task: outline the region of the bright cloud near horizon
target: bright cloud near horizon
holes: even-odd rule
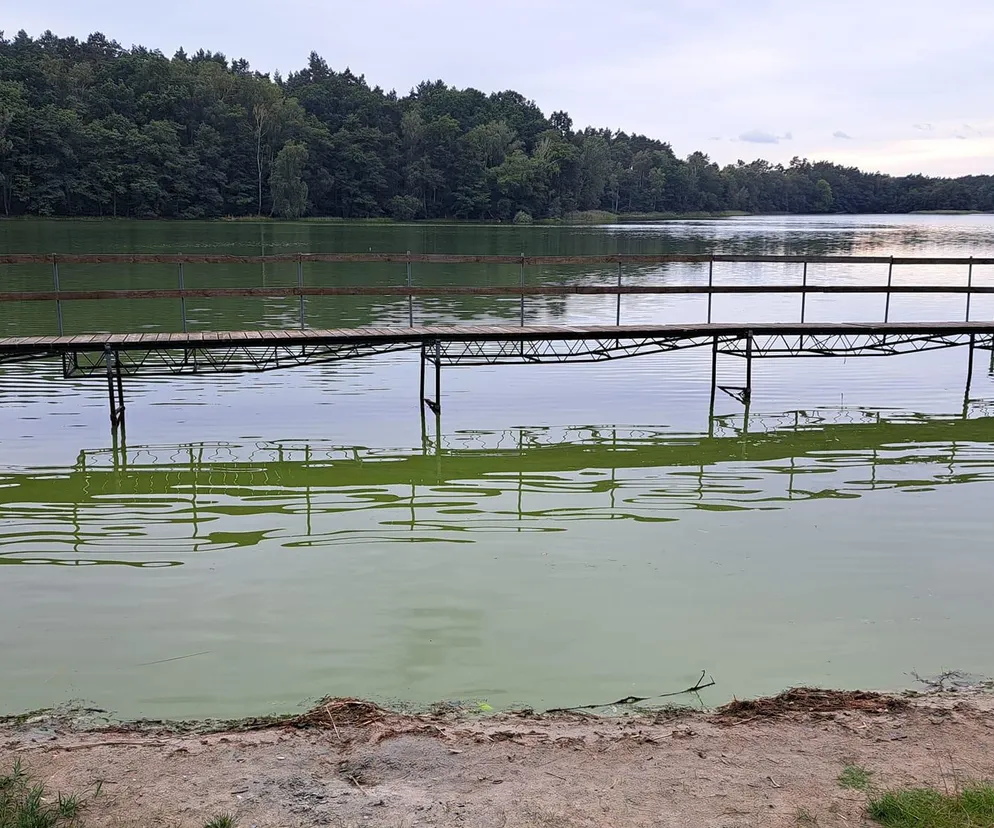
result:
[[[994,73],[994,1],[975,0],[801,0],[614,0],[610,5],[583,0],[506,0],[498,5],[455,0],[279,0],[176,0],[161,4],[136,4],[131,0],[34,0],[28,4],[8,1],[0,22],[8,38],[21,28],[36,37],[48,28],[57,35],[83,37],[97,30],[127,47],[138,43],[171,56],[177,49],[221,51],[230,58],[246,58],[257,71],[286,73],[303,67],[313,49],[338,71],[348,67],[372,84],[404,94],[424,79],[491,92],[511,88],[536,102],[547,115],[560,108],[569,112],[578,128],[588,125],[641,133],[670,142],[679,156],[701,149],[721,164],[760,158],[787,164],[794,155],[898,174],[919,172],[931,175],[994,174],[994,112],[989,85]]]

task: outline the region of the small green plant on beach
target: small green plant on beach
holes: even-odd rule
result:
[[[963,787],[956,793],[945,793],[929,788],[912,789],[889,792],[869,802],[868,814],[875,821],[886,828],[994,828],[994,788],[989,784],[976,784]]]
[[[236,828],[236,823],[234,817],[229,814],[221,814],[214,817],[205,824],[204,828]]]
[[[16,762],[10,773],[0,777],[0,828],[77,828],[82,825],[81,814],[85,803],[78,796],[59,793],[53,797],[47,794],[43,786],[32,781],[20,762]]]

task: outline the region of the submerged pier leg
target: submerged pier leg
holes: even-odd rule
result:
[[[711,368],[710,403],[709,404],[709,436],[714,437],[714,417],[717,386],[717,365],[719,341],[718,336],[714,335],[712,345]]]
[[[441,345],[440,341],[436,340],[433,349],[434,352],[431,358],[434,364],[435,370],[435,379],[434,400],[425,396],[425,364],[428,358],[426,346],[422,345],[421,378],[421,392],[423,404],[428,406],[431,411],[439,416],[441,409],[440,384],[441,374]]]
[[[441,373],[441,345],[440,341],[436,341],[435,346],[435,397],[433,410],[437,416],[441,411],[441,393],[440,389]]]
[[[419,397],[420,403],[423,411],[425,401],[426,373],[426,360],[425,345],[422,343],[420,350],[420,374]]]
[[[109,408],[112,436],[116,436],[117,429],[120,428],[123,437],[125,408],[123,390],[123,383],[118,356],[108,343],[104,350],[108,389]]]
[[[963,417],[967,418],[969,402],[972,384],[972,378],[974,371],[975,348],[976,344],[975,339],[975,334],[970,334],[968,362],[966,383],[963,408]]]
[[[746,377],[745,386],[743,390],[743,402],[747,409],[751,401],[752,379],[752,364],[753,342],[753,333],[749,331],[746,338]]]

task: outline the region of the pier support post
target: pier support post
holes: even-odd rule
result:
[[[428,358],[427,351],[427,345],[422,344],[421,379],[421,393],[423,405],[426,405],[436,416],[440,414],[441,408],[440,382],[441,376],[441,344],[440,340],[435,340],[433,347],[433,353],[431,357],[435,368],[435,379],[434,400],[425,396],[425,364]]]
[[[971,332],[969,342],[969,349],[967,373],[965,393],[964,397],[963,416],[966,417],[968,412],[968,407],[972,384],[972,378],[974,371],[975,348],[976,346],[976,335]]]
[[[439,415],[441,411],[441,394],[440,390],[441,370],[441,344],[440,340],[436,340],[435,345],[435,398],[433,410],[436,415]]]
[[[119,357],[109,344],[106,344],[104,352],[108,387],[109,408],[112,436],[116,437],[119,427],[123,437],[125,418],[125,409],[122,378]]]
[[[752,365],[753,343],[753,336],[752,331],[748,331],[746,338],[746,378],[745,387],[743,390],[743,402],[747,410],[751,401],[752,379]]]
[[[714,437],[714,417],[717,386],[717,365],[719,342],[719,337],[714,335],[712,345],[711,368],[710,403],[709,404],[709,437]]]
[[[423,342],[420,349],[420,374],[419,399],[423,408],[425,398],[426,380],[426,347]]]

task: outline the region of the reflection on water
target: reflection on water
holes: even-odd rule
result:
[[[419,543],[469,544],[495,533],[583,531],[576,524],[593,521],[669,522],[689,511],[769,510],[800,502],[828,498],[858,498],[889,490],[920,492],[955,484],[988,482],[994,479],[994,419],[982,411],[973,418],[940,418],[847,408],[749,417],[747,432],[741,416],[717,419],[711,437],[648,427],[531,428],[493,433],[474,431],[429,438],[416,450],[389,450],[307,443],[200,444],[168,447],[132,447],[81,452],[74,467],[4,471],[0,476],[0,564],[114,565],[150,568],[181,565],[190,556],[261,545],[284,549]]]
[[[974,404],[966,418],[838,407],[759,416],[718,418],[706,434],[658,427],[584,427],[441,432],[408,449],[339,446],[321,441],[248,441],[81,451],[71,467],[3,467],[0,477],[0,557],[7,595],[0,610],[4,641],[3,707],[20,710],[81,696],[130,716],[244,715],[292,708],[306,698],[356,691],[389,701],[425,703],[447,698],[546,706],[631,694],[648,695],[689,685],[705,667],[719,678],[706,701],[775,690],[797,682],[895,688],[915,666],[991,669],[977,639],[986,637],[986,587],[994,567],[974,540],[981,529],[994,473],[994,419],[985,405]],[[950,548],[939,567],[934,554],[945,543]]]
[[[5,366],[0,377],[0,713],[84,698],[128,716],[238,716],[290,710],[306,699],[331,694],[428,703],[448,698],[550,707],[689,687],[706,667],[719,683],[704,696],[709,703],[805,684],[893,689],[909,684],[908,671],[994,673],[988,640],[993,559],[987,542],[994,467],[994,407],[964,394],[967,354],[960,350],[864,360],[768,360],[755,364],[751,416],[721,394],[709,423],[709,353],[692,351],[587,366],[522,366],[445,372],[446,418],[421,434],[417,403],[418,359],[407,354],[263,375],[128,381],[130,447],[100,450],[107,429],[106,394],[99,382],[64,381],[52,362]],[[302,224],[0,222],[0,247],[25,252],[223,251],[237,254],[297,250],[569,254],[629,252],[820,253],[957,256],[994,254],[991,217],[795,217],[606,228],[355,227]],[[171,330],[181,322],[172,302],[66,304],[66,329]],[[295,318],[293,301],[189,302],[193,327],[275,327]],[[335,297],[306,307],[312,325],[406,324],[407,302]],[[161,287],[175,284],[170,267],[68,268],[60,276],[64,289]],[[446,299],[416,304],[416,322],[488,321],[518,315],[517,301]],[[624,297],[624,322],[700,321],[707,312],[702,297]],[[528,321],[614,321],[614,299],[573,297],[528,303]],[[715,319],[796,320],[797,298],[726,296],[714,300]],[[186,269],[187,286],[295,283],[294,267]],[[809,320],[880,319],[883,303],[863,297],[821,296],[807,301]],[[418,284],[517,284],[517,268],[414,269]],[[894,319],[960,318],[963,298],[903,296],[889,308]],[[0,317],[0,335],[52,332],[55,316],[48,303],[25,303]],[[399,283],[402,267],[308,271],[309,284]],[[797,283],[797,267],[721,268],[716,281]],[[704,269],[680,265],[624,273],[638,283],[701,283]],[[885,279],[881,268],[851,271],[811,266],[809,280],[843,283]],[[529,281],[600,282],[616,274],[535,268]],[[0,268],[6,290],[50,285],[48,271]],[[966,278],[925,268],[895,274],[895,283]],[[740,383],[741,362],[729,357],[718,364],[719,384]],[[978,359],[971,395],[990,397],[994,389]],[[992,318],[994,299],[976,298],[973,318]],[[990,283],[994,268],[977,268],[974,284]]]

